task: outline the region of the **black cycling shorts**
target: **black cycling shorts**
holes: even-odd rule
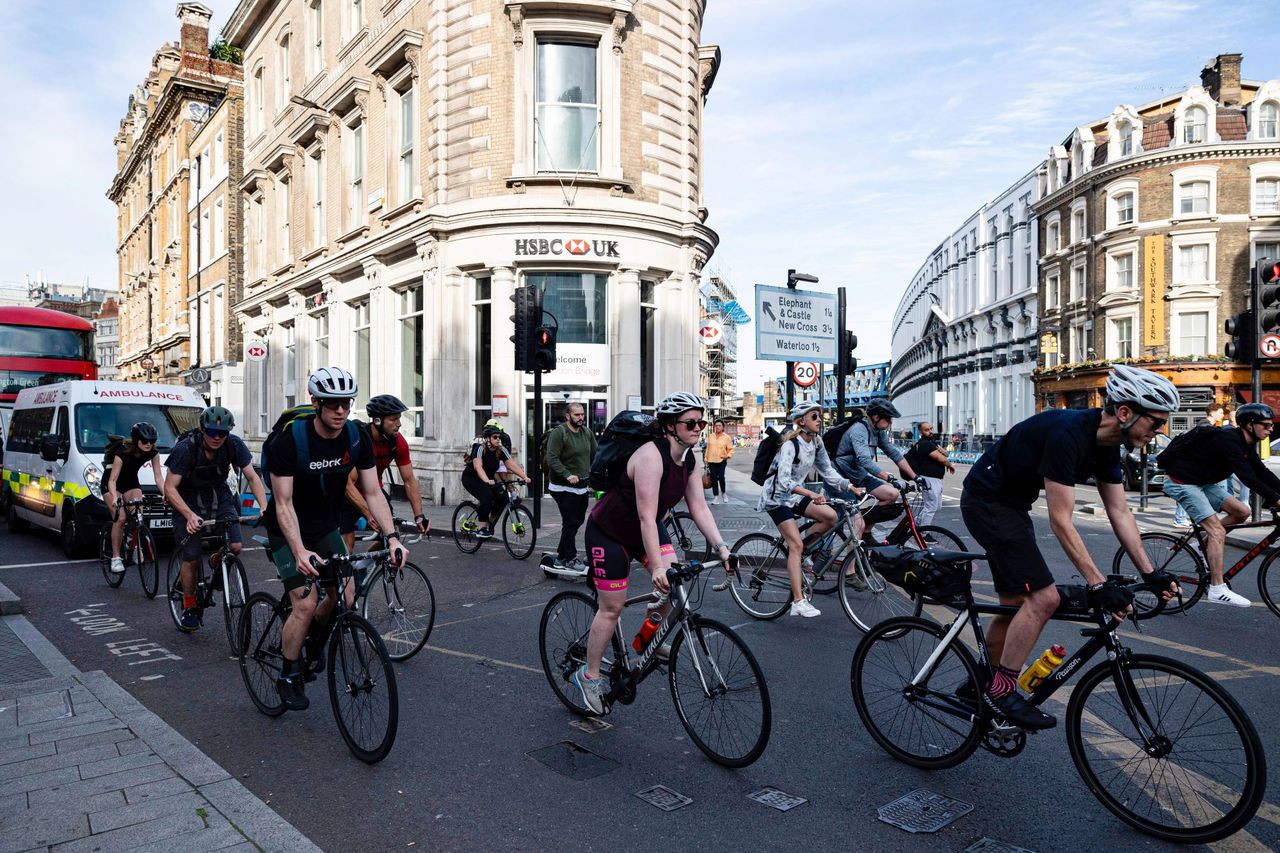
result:
[[[608,536],[588,517],[584,539],[590,572],[598,591],[626,592],[631,566],[633,558],[627,547]],[[666,525],[658,524],[658,533],[662,554],[674,554],[675,550],[671,543]],[[642,553],[639,558],[641,564],[647,566],[647,555]]]
[[[767,510],[767,514],[774,521],[775,525],[781,524],[787,521],[801,519],[812,500],[810,496],[804,496],[794,507],[790,506],[780,506]]]
[[[359,520],[363,517],[354,504],[348,499],[344,498],[339,514],[339,532],[344,535],[357,531]],[[390,498],[382,492],[389,508],[391,508]],[[391,509],[393,517],[395,512]]]
[[[992,501],[983,500],[964,492],[961,499],[961,513],[967,528],[987,555],[996,591],[1008,595],[1023,595],[1054,585],[1055,581],[1038,547],[1032,520],[1029,512]]]

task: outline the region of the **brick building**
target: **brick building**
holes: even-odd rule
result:
[[[499,417],[521,446],[527,446],[532,419],[531,377],[514,371],[510,298],[517,286],[536,285],[559,322],[559,368],[542,380],[549,399],[582,401],[595,428],[624,407],[651,407],[664,392],[698,387],[698,286],[702,268],[717,244],[702,199],[702,109],[719,64],[719,49],[698,43],[704,0],[451,0],[366,3],[351,0],[242,0],[224,30],[227,40],[243,49],[246,69],[245,294],[238,308],[246,340],[265,345],[266,358],[246,371],[247,434],[262,436],[280,408],[306,399],[306,377],[313,367],[331,363],[347,366],[359,380],[358,410],[372,394],[396,393],[411,409],[403,420],[425,495],[457,499],[460,454],[486,418]]]
[[[190,381],[192,306],[191,280],[204,277],[196,261],[195,231],[201,227],[201,239],[221,237],[199,260],[204,268],[228,254],[234,221],[228,217],[224,200],[221,220],[201,207],[208,220],[195,215],[193,166],[198,153],[192,144],[212,115],[229,115],[235,110],[221,107],[227,97],[238,98],[243,85],[240,66],[212,58],[207,35],[212,11],[200,3],[181,3],[176,7],[181,29],[178,44],[166,43],[154,54],[150,73],[132,95],[115,140],[118,170],[106,194],[118,207],[118,261],[120,302],[118,368],[121,380]],[[234,121],[228,121],[219,145],[208,149],[209,187],[228,180],[232,158],[241,146]],[[236,301],[229,275],[224,278],[228,306]]]
[[[1040,356],[1035,376],[1038,408],[1097,406],[1110,362],[1130,359],[1167,375],[1181,388],[1184,411],[1170,423],[1176,433],[1192,423],[1207,400],[1236,401],[1249,384],[1247,365],[1230,364],[1224,356],[1223,321],[1245,307],[1250,269],[1255,258],[1280,256],[1280,80],[1242,81],[1240,54],[1221,54],[1202,71],[1202,84],[1142,106],[1120,105],[1107,117],[1075,129],[1062,145],[1054,146],[1039,173],[1039,200],[1033,205],[1039,221]]]

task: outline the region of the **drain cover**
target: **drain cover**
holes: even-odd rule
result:
[[[576,780],[590,779],[604,774],[618,767],[618,762],[600,756],[571,741],[563,741],[556,744],[527,752],[528,756],[569,778]]]
[[[936,832],[973,809],[973,805],[923,789],[918,789],[877,809],[879,820],[911,833]]]
[[[984,837],[966,849],[964,853],[1036,853],[1034,851],[991,838]]]
[[[807,802],[807,799],[791,795],[772,787],[767,787],[749,795],[750,799],[781,811],[786,811]]]
[[[636,793],[635,796],[664,811],[672,811],[693,803],[692,799],[661,785],[657,785]]]
[[[589,734],[594,734],[612,728],[612,724],[607,722],[602,719],[594,717],[589,718],[575,719],[569,722],[570,726]]]

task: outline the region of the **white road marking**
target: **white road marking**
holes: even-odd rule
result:
[[[72,564],[98,562],[98,558],[85,558],[87,559],[66,560],[0,565],[0,569],[12,569],[38,567],[68,565]]]

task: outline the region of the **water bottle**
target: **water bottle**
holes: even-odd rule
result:
[[[635,636],[632,642],[632,646],[637,653],[642,653],[657,632],[662,622],[662,615],[654,609],[649,611],[639,631]]]
[[[1056,644],[1045,650],[1042,654],[1019,678],[1018,683],[1021,688],[1028,693],[1033,692],[1063,661],[1067,652],[1063,646]]]

